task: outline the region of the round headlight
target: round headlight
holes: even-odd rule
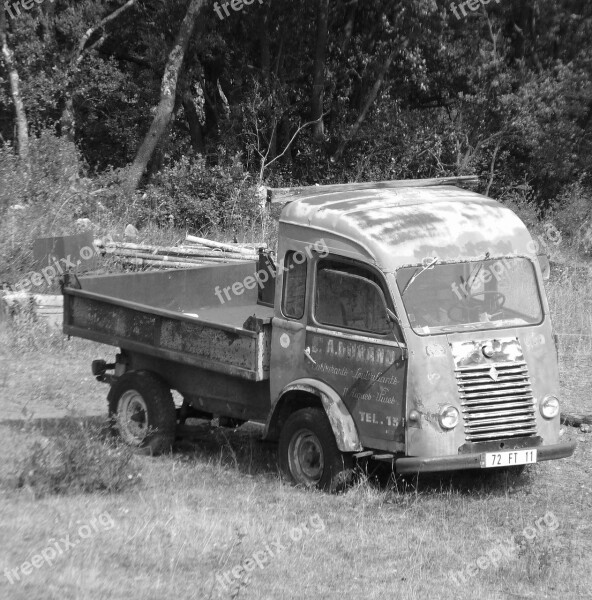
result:
[[[440,411],[439,418],[440,425],[444,429],[450,430],[455,428],[458,425],[460,418],[459,410],[452,406],[446,406]]]
[[[557,397],[550,395],[546,396],[540,404],[540,411],[543,416],[548,419],[555,418],[559,413],[559,401]]]

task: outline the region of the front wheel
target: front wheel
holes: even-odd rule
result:
[[[176,415],[176,410],[170,390],[158,377],[149,372],[143,371],[132,371],[123,375],[112,385],[108,395],[109,413],[112,428],[128,445],[144,449],[152,455],[161,454],[170,450],[175,439]]]
[[[334,492],[346,487],[353,477],[353,460],[351,456],[343,453],[338,449],[331,426],[324,411],[317,408],[306,408],[297,411],[288,418],[280,434],[279,445],[279,461],[282,472],[286,478],[296,485],[301,485],[308,488],[315,487],[327,491]]]

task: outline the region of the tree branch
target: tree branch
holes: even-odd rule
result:
[[[384,63],[374,84],[356,121],[352,126],[350,130],[331,158],[331,162],[336,162],[341,156],[348,142],[352,140],[357,134],[367,115],[370,108],[378,96],[381,87],[385,77],[395,57],[396,51],[392,51],[389,55]]]
[[[86,48],[86,45],[93,34],[103,28],[111,21],[118,17],[121,13],[130,8],[136,3],[136,0],[128,0],[125,4],[108,15],[99,22],[96,26],[89,28],[80,40],[77,50],[72,61],[76,66],[80,63],[83,54]]]
[[[490,172],[490,176],[485,195],[489,197],[489,193],[494,180],[495,168],[495,164],[498,152],[501,146],[501,141],[498,141],[494,150],[491,165]]]
[[[263,171],[267,168],[272,164],[283,156],[287,151],[297,136],[301,131],[307,127],[316,123],[325,116],[326,116],[326,112],[317,119],[313,121],[308,122],[300,126],[294,134],[282,152],[271,161],[265,165],[265,157],[262,163],[259,180],[262,181],[263,177]]]

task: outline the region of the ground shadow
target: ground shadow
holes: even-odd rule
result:
[[[240,473],[253,477],[257,476],[266,479],[277,479],[279,474],[276,443],[262,440],[263,429],[261,425],[249,423],[236,428],[219,427],[216,421],[189,419],[178,435],[174,445],[172,457],[188,463],[208,463],[235,469]],[[394,473],[391,465],[371,460],[359,461],[356,467],[356,483],[363,483],[378,492],[385,493],[394,498],[420,494],[427,495],[444,495],[452,493],[474,497],[484,495],[504,496],[529,487],[532,479],[532,471],[526,470],[522,475],[500,470],[482,470],[461,471],[438,474],[400,475]],[[0,421],[0,426],[4,425],[20,432],[33,431],[49,437],[66,434],[73,424],[91,428],[105,439],[113,437],[107,416],[82,416],[70,415],[59,418],[36,418]]]

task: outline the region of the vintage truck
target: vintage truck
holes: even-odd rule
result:
[[[237,426],[249,420],[264,424],[263,438],[277,442],[281,470],[293,483],[333,490],[347,483],[358,460],[387,461],[401,474],[471,469],[520,468],[527,464],[570,456],[576,444],[560,437],[557,349],[535,246],[527,228],[512,211],[489,198],[461,188],[462,178],[300,188],[273,194],[271,200],[285,203],[280,216],[277,260],[262,254],[259,262],[207,265],[189,269],[67,278],[64,285],[64,333],[120,347],[114,363],[96,360],[92,367],[97,380],[109,383],[108,406],[113,425],[126,442],[158,453],[171,449],[177,427],[189,417],[218,418],[221,425]],[[179,392],[183,404],[176,407],[170,390]]]

